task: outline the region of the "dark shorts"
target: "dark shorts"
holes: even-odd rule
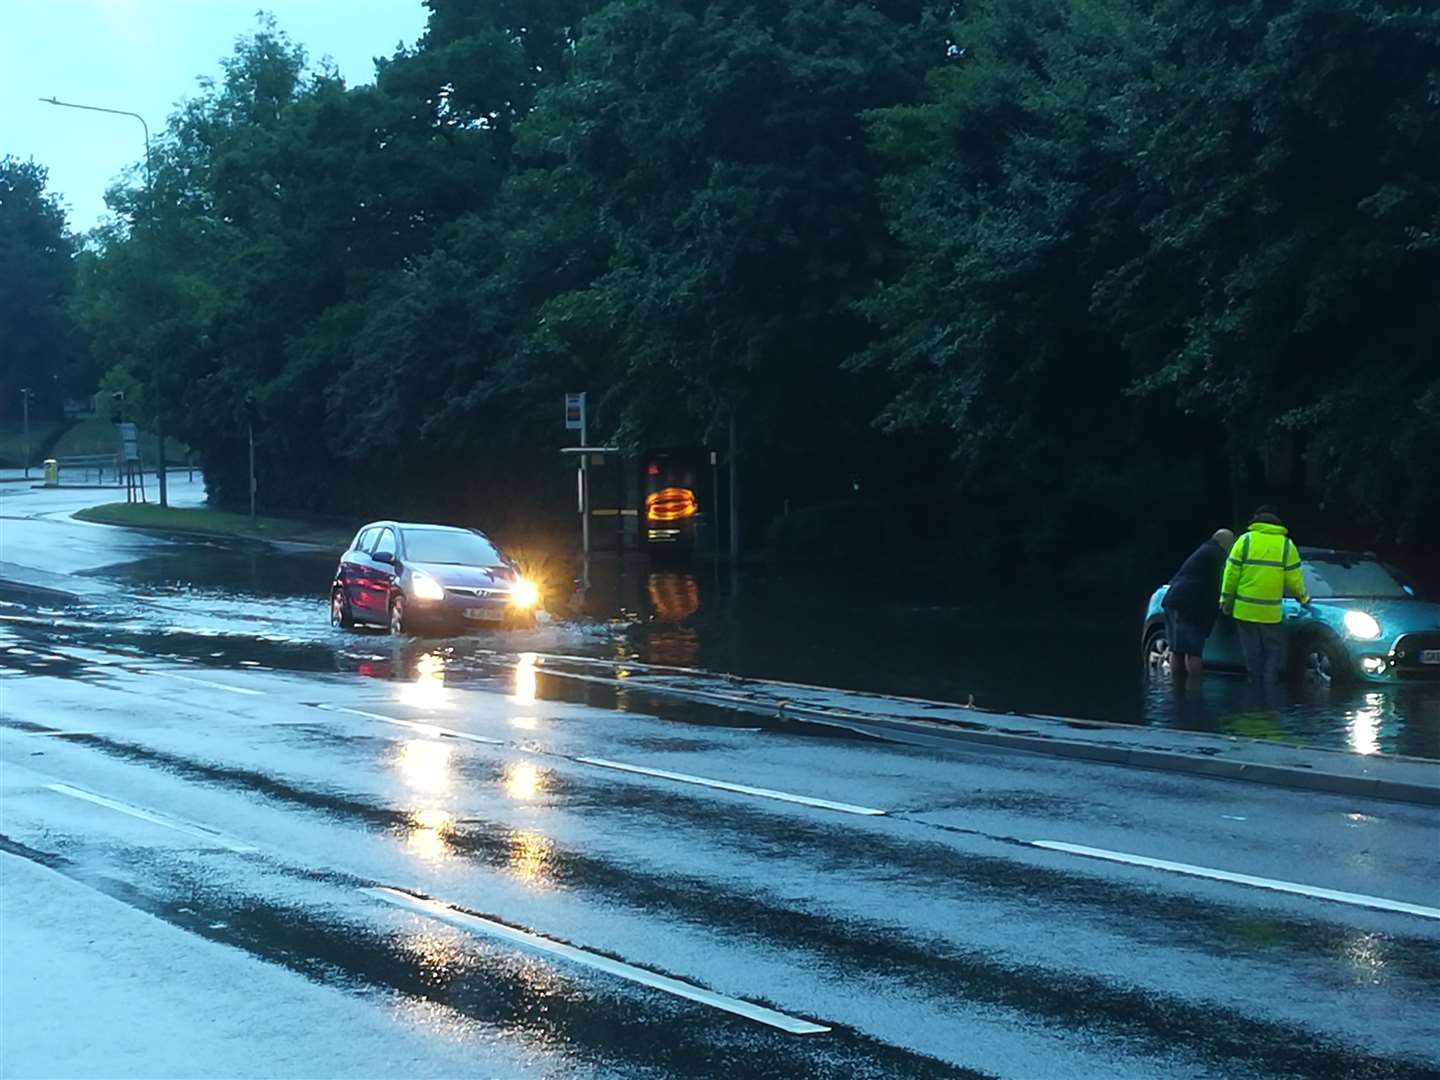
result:
[[[1172,653],[1190,656],[1202,656],[1210,628],[1206,622],[1186,617],[1183,613],[1167,608],[1164,612],[1167,634]]]

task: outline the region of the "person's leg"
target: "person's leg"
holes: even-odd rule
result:
[[[1178,619],[1173,609],[1163,608],[1163,613],[1166,636],[1170,649],[1170,675],[1173,681],[1184,677],[1186,657],[1180,652]]]
[[[1203,655],[1207,634],[1205,625],[1183,613],[1177,613],[1175,620],[1175,647],[1184,657],[1184,664],[1187,675],[1197,676],[1203,673],[1204,664]]]
[[[1267,684],[1278,684],[1282,681],[1287,655],[1287,636],[1282,624],[1268,624],[1261,628],[1264,643],[1265,663],[1264,675]]]
[[[1240,642],[1245,659],[1247,672],[1250,680],[1257,683],[1263,680],[1263,656],[1259,628],[1254,624],[1237,618],[1234,623],[1236,634]]]

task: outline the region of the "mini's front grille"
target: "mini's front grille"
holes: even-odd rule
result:
[[[1422,674],[1440,677],[1440,664],[1422,662],[1423,653],[1440,651],[1440,631],[1405,634],[1397,639],[1391,653],[1392,663],[1395,669],[1414,674]]]

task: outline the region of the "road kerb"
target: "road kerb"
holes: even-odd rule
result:
[[[935,746],[969,744],[1126,766],[1330,793],[1440,806],[1440,786],[1347,775],[1318,770],[1147,749],[1120,747],[1058,737],[980,730],[968,727],[950,727],[939,721],[922,722],[785,704],[778,709],[780,716],[804,722],[840,726],[859,733],[917,745]]]

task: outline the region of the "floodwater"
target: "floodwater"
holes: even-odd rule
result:
[[[571,593],[569,581],[550,590],[550,619],[534,634],[483,634],[446,645],[447,662],[463,668],[466,653],[497,649],[560,651],[972,704],[991,709],[1222,733],[1367,753],[1399,754],[1440,759],[1440,685],[1274,688],[1264,695],[1240,677],[1214,673],[1181,688],[1148,676],[1139,659],[1139,637],[1145,590],[1110,607],[1098,607],[1040,591],[895,575],[873,568],[803,573],[748,568],[738,573],[703,565],[687,568],[609,561],[592,565],[589,588]],[[387,654],[375,634],[338,632],[328,625],[326,595],[335,556],[217,543],[177,546],[153,557],[94,573],[118,584],[115,614],[137,632],[163,633],[184,653],[211,642],[213,657],[226,656],[231,638],[266,644],[266,665],[351,671]]]

